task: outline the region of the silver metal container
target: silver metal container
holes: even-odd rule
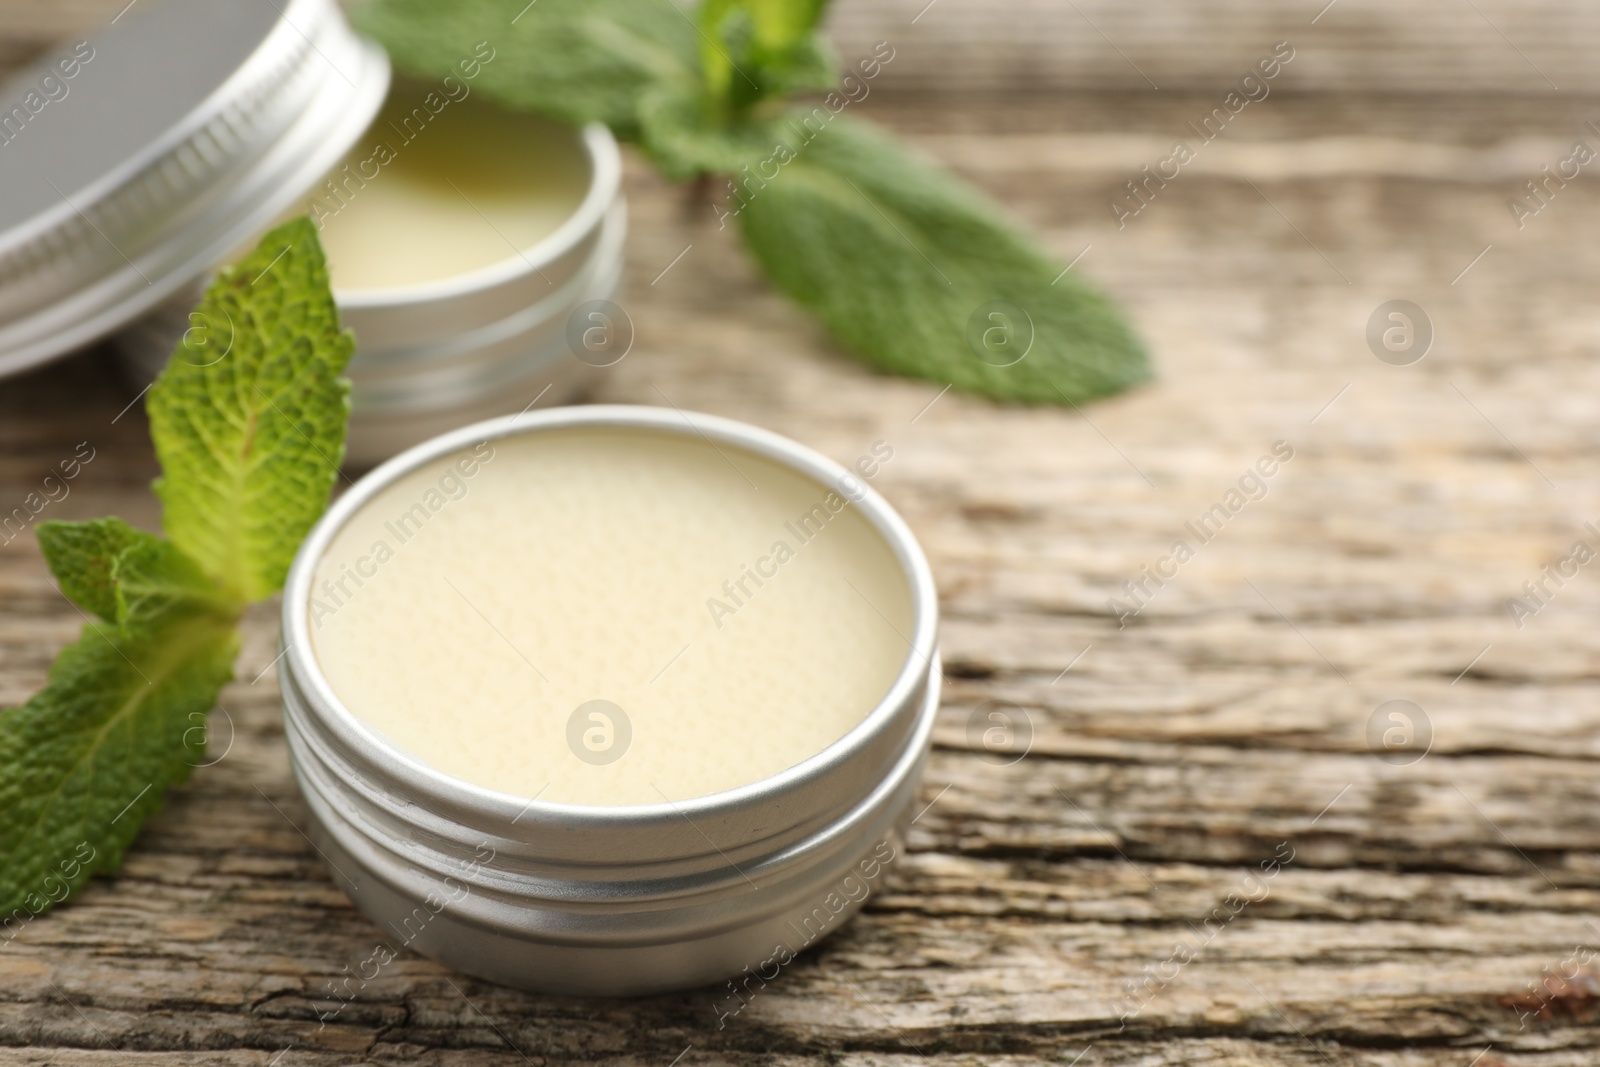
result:
[[[339,499],[299,550],[283,595],[281,685],[292,768],[312,814],[313,836],[342,887],[389,938],[467,973],[509,985],[559,994],[640,995],[734,979],[729,988],[755,991],[810,943],[844,925],[898,856],[925,759],[939,698],[936,592],[927,563],[909,529],[883,498],[865,485],[853,504],[882,537],[905,574],[914,619],[905,657],[887,696],[855,728],[822,752],[766,780],[704,797],[662,804],[594,807],[550,803],[483,789],[432,769],[367,727],[340,703],[320,670],[311,641],[309,608],[316,565],[340,528],[385,486],[421,465],[484,441],[575,427],[618,427],[708,440],[723,449],[755,453],[828,486],[844,484],[846,469],[785,437],[722,418],[647,407],[597,406],[546,410],[465,427],[418,446],[380,466]]]
[[[86,41],[57,47],[0,86],[0,354],[0,375],[18,372],[106,336],[207,275],[230,252],[282,214],[338,160],[375,115],[390,81],[384,52],[354,35],[333,0],[162,0],[133,6]]]
[[[333,293],[344,325],[354,332],[358,347],[347,372],[352,382],[352,411],[346,457],[355,466],[371,466],[415,444],[463,424],[518,411],[537,398],[550,405],[581,397],[601,368],[621,359],[631,341],[631,325],[616,321],[606,343],[586,347],[574,341],[573,324],[587,313],[616,319],[624,314],[609,302],[620,284],[626,223],[619,148],[609,129],[597,123],[579,129],[563,128],[588,167],[587,189],[577,209],[553,234],[490,267],[440,281],[381,290]],[[204,288],[202,279],[117,336],[118,351],[138,385],[152,381],[189,325],[189,314]]]

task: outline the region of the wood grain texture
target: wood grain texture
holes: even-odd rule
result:
[[[892,65],[893,84],[924,89],[1031,89],[1037,91],[1224,91],[1280,41],[1289,41],[1297,53],[1282,82],[1289,90],[1411,94],[1459,91],[1544,95],[1596,91],[1600,80],[1588,58],[1600,34],[1600,12],[1579,0],[1541,0],[1537,2],[1424,0],[1398,4],[1384,0],[1165,0],[1134,4],[1105,0],[932,0],[838,0],[830,15],[832,29],[846,55],[867,54],[878,39],[905,46]]]
[[[965,92],[1003,90],[1045,92],[1161,91],[1222,93],[1280,40],[1290,41],[1298,53],[1279,84],[1287,91],[1422,94],[1446,92],[1554,96],[1600,92],[1600,70],[1591,59],[1600,47],[1600,9],[1584,0],[1331,0],[1148,0],[1138,4],[1101,0],[833,0],[828,17],[830,30],[844,58],[866,57],[878,41],[889,41],[897,52],[879,84],[892,88]],[[6,0],[0,61],[14,62],[131,7],[129,0]],[[340,0],[349,8],[361,0]]]
[[[877,482],[928,548],[940,586],[948,691],[910,847],[854,924],[797,962],[720,1028],[718,990],[623,1002],[538,997],[482,984],[406,954],[340,1009],[327,988],[386,935],[356,914],[305,839],[276,706],[273,610],[251,615],[239,671],[212,720],[215,765],[198,772],[149,825],[122,870],[0,947],[0,1064],[350,1064],[694,1064],[1319,1065],[1580,1067],[1600,1060],[1600,971],[1550,979],[1579,948],[1600,952],[1600,578],[1586,567],[1519,630],[1504,605],[1600,519],[1600,311],[1599,192],[1575,180],[1519,231],[1505,200],[1563,150],[1600,104],[1582,99],[1277,96],[1251,108],[1119,230],[1107,203],[1214,100],[1164,91],[1072,96],[882,93],[863,108],[1004,201],[1049,247],[1124,303],[1156,355],[1154,384],[1081,411],[1011,409],[863,370],[763,283],[709,211],[631,160],[628,308],[639,340],[599,389],[605,401],[675,404],[761,423],[848,462],[881,438],[896,450]],[[0,509],[9,510],[82,440],[97,454],[49,517],[160,519],[145,484],[155,471],[141,412],[104,353],[93,351],[0,386]],[[26,534],[0,545],[0,706],[23,701],[78,624]],[[1363,336],[1374,308],[1395,297],[1421,304],[1438,332],[1428,357],[1407,368],[1378,362]],[[1434,734],[1425,758],[1397,767],[1372,752],[1368,721],[1391,698],[1419,704]],[[1280,440],[1295,450],[1267,486],[1205,544],[1185,531]],[[1196,553],[1123,629],[1106,604],[1183,537]],[[1032,751],[1017,763],[983,750],[968,725],[997,701],[1031,724]],[[1268,880],[1260,865],[1293,854]]]

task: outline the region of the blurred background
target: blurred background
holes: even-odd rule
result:
[[[948,91],[1116,92],[1151,88],[1140,67],[1165,91],[1204,91],[1224,84],[1255,59],[1261,45],[1299,33],[1311,47],[1296,63],[1287,85],[1295,90],[1352,94],[1578,95],[1600,91],[1600,77],[1590,59],[1600,34],[1600,13],[1577,0],[1519,3],[1484,0],[1424,0],[1400,5],[1370,0],[1278,4],[1264,0],[1207,0],[1130,4],[1104,0],[935,0],[835,0],[828,19],[833,39],[846,56],[867,52],[878,39],[915,45],[884,76],[885,88]],[[63,0],[9,4],[3,60],[10,66],[34,56],[46,45],[117,15],[127,0]]]

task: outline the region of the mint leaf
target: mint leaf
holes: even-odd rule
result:
[[[504,0],[459,0],[445,5],[433,0],[376,0],[353,13],[357,27],[385,46],[397,67],[417,76],[464,78],[475,56],[477,72],[470,80],[471,88],[506,106],[536,111],[576,124],[603,121],[623,140],[639,139],[638,107],[647,93],[666,91],[675,96],[698,99],[703,89],[698,64],[699,37],[692,19],[669,0],[539,0],[527,7]]]
[[[998,398],[1034,402],[1080,402],[1115,392],[1145,379],[1150,374],[1143,349],[1110,303],[1084,285],[1008,224],[996,207],[964,183],[924,162],[868,124],[840,116],[809,141],[792,126],[787,147],[790,159],[770,181],[754,185],[738,216],[747,245],[776,284],[819,315],[841,341],[879,368]]]
[[[21,707],[0,714],[0,916],[10,919],[9,930],[70,895],[96,871],[114,869],[146,818],[157,809],[167,788],[185,779],[204,751],[204,718],[231,675],[238,639],[231,618],[191,607],[166,612],[140,632],[119,631],[95,622],[87,623],[78,641],[64,649],[52,666],[47,686]],[[132,564],[128,577],[148,578]]]
[[[827,0],[702,0],[692,15],[669,0],[544,0],[520,6],[513,0],[373,0],[356,13],[356,23],[386,46],[398,67],[416,75],[475,79],[476,88],[505,106],[545,113],[574,123],[603,120],[620,139],[639,141],[666,177],[680,180],[708,174],[730,177],[738,192],[718,218],[739,214],[747,244],[777,285],[821,316],[842,342],[881,369],[942,382],[996,398],[1058,403],[1095,399],[1149,378],[1145,353],[1114,307],[1034,245],[977,192],[919,159],[867,124],[833,119],[844,96],[831,94],[804,116],[774,117],[780,97],[833,86],[839,64],[817,29]],[[871,71],[844,87],[858,100]],[[800,132],[804,119],[826,136]]]
[[[127,631],[147,633],[160,629],[171,618],[181,614],[210,613],[226,618],[236,615],[242,605],[228,597],[198,565],[171,542],[145,535],[124,548],[113,563],[118,626]]]
[[[831,45],[819,35],[811,34],[793,44],[760,59],[757,78],[765,98],[786,97],[794,93],[831,91],[839,86],[839,57]]]
[[[45,558],[63,593],[82,608],[108,621],[116,622],[118,610],[112,567],[120,553],[137,539],[152,536],[129,526],[120,518],[111,517],[85,522],[46,521],[37,526],[38,541]]]
[[[699,102],[663,94],[647,95],[640,103],[641,140],[663,174],[671,179],[682,180],[703,172],[739,174],[741,167],[762,160],[786,131],[775,122],[745,122],[729,124],[710,119]]]
[[[806,42],[818,24],[829,0],[736,0],[750,13],[755,29],[755,39],[768,53],[777,54]]]
[[[52,665],[46,686],[22,707],[0,711],[0,922],[8,933],[73,893],[96,871],[113,869],[169,787],[184,780],[205,749],[204,720],[231,674],[239,643],[235,624],[245,601],[275,594],[300,541],[325,508],[343,446],[349,386],[338,376],[354,349],[351,336],[340,331],[320,246],[308,219],[275,228],[239,266],[220,272],[198,307],[192,327],[149,395],[152,436],[165,473],[155,486],[165,505],[168,541],[114,519],[39,525],[40,544],[64,594],[107,622],[90,621]]]
[[[701,66],[708,96],[727,105],[724,109],[729,116],[742,116],[755,102],[799,91],[831,89],[837,75],[837,61],[831,49],[814,32],[827,0],[705,0],[699,11]]]
[[[123,628],[147,629],[170,611],[180,608],[207,609],[226,616],[236,613],[240,606],[203,572],[197,564],[172,543],[127,525],[123,520],[114,517],[77,523],[53,521],[40,524],[38,534],[46,559],[66,595],[83,608]]]
[[[191,318],[194,324],[151,390],[147,402],[152,438],[164,472],[154,487],[163,504],[166,536],[233,597],[253,601],[273,595],[281,586],[296,549],[325,508],[343,456],[349,385],[339,377],[353,352],[353,336],[340,330],[321,248],[310,220],[301,217],[274,229],[241,263],[218,273]]]

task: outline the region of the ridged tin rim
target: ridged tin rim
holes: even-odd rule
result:
[[[598,405],[555,409],[489,420],[453,431],[399,454],[362,478],[329,509],[300,548],[289,573],[281,602],[285,663],[310,713],[341,743],[393,782],[404,782],[408,798],[427,809],[463,814],[482,825],[509,825],[514,819],[559,831],[628,831],[698,819],[732,819],[778,794],[797,792],[823,778],[840,774],[898,726],[906,726],[907,709],[918,705],[937,655],[937,594],[930,568],[910,529],[883,497],[834,461],[784,436],[719,416],[642,406]],[[851,502],[883,538],[903,571],[913,611],[909,648],[886,695],[855,727],[816,755],[760,781],[691,799],[639,805],[593,806],[542,801],[473,785],[429,766],[366,725],[341,703],[321,670],[311,642],[308,610],[317,564],[345,522],[390,483],[413,470],[483,441],[569,428],[611,428],[652,431],[729,445],[787,466],[826,487],[853,477],[863,493]],[[787,813],[799,824],[816,813],[804,811]]]
[[[417,847],[415,834],[427,820],[407,822],[405,835],[382,832],[340,804],[351,783],[337,782],[332,790],[324,784],[341,773],[339,762],[328,760],[304,720],[313,713],[292,677],[284,685],[287,734],[294,772],[314,814],[348,853],[361,855],[363,868],[399,890],[404,879],[397,871],[439,879],[453,876],[495,896],[497,908],[509,901],[535,902],[570,914],[587,910],[590,922],[610,926],[618,915],[659,909],[667,901],[681,905],[721,898],[727,888],[761,880],[759,889],[771,889],[849,848],[865,826],[898,819],[914,790],[927,754],[943,686],[938,654],[925,672],[925,685],[913,708],[915,718],[905,743],[884,775],[864,782],[857,797],[840,813],[803,835],[734,859],[717,845],[716,864],[695,866],[696,856],[680,857],[680,863],[624,860],[595,865],[580,876],[571,865],[543,863],[541,857],[516,865],[486,865],[471,877],[452,864],[453,851],[430,846]],[[628,940],[630,930],[590,928],[584,936]],[[529,914],[524,923],[533,930],[545,923],[538,914]],[[722,925],[739,925],[741,917],[723,917]],[[900,793],[907,797],[896,809],[890,805]],[[383,792],[381,784],[366,783],[366,790]],[[466,909],[483,922],[477,907]]]
[[[353,34],[333,0],[293,0],[279,7],[279,20],[237,70],[156,140],[73,193],[73,199],[45,210],[0,236],[0,254],[11,255],[63,234],[57,255],[70,258],[82,248],[64,236],[81,227],[78,213],[121,209],[114,201],[125,192],[138,198],[139,183],[153,173],[202,158],[213,171],[199,194],[158,205],[170,224],[160,240],[132,251],[132,259],[107,255],[98,273],[51,294],[35,309],[0,323],[0,377],[29,369],[110,334],[212,268],[230,249],[261,230],[307,189],[341,156],[376,114],[389,84],[389,63],[383,51]],[[222,141],[205,146],[212,130],[251,97],[286,91],[301,74],[283,74],[286,62],[305,70],[331,67],[298,104],[301,111],[269,140],[228,142],[232,151],[214,159]],[[100,232],[91,223],[83,240],[93,244]],[[206,201],[202,210],[190,215],[196,201]],[[263,173],[273,180],[262,188]],[[331,50],[345,66],[327,56]]]

